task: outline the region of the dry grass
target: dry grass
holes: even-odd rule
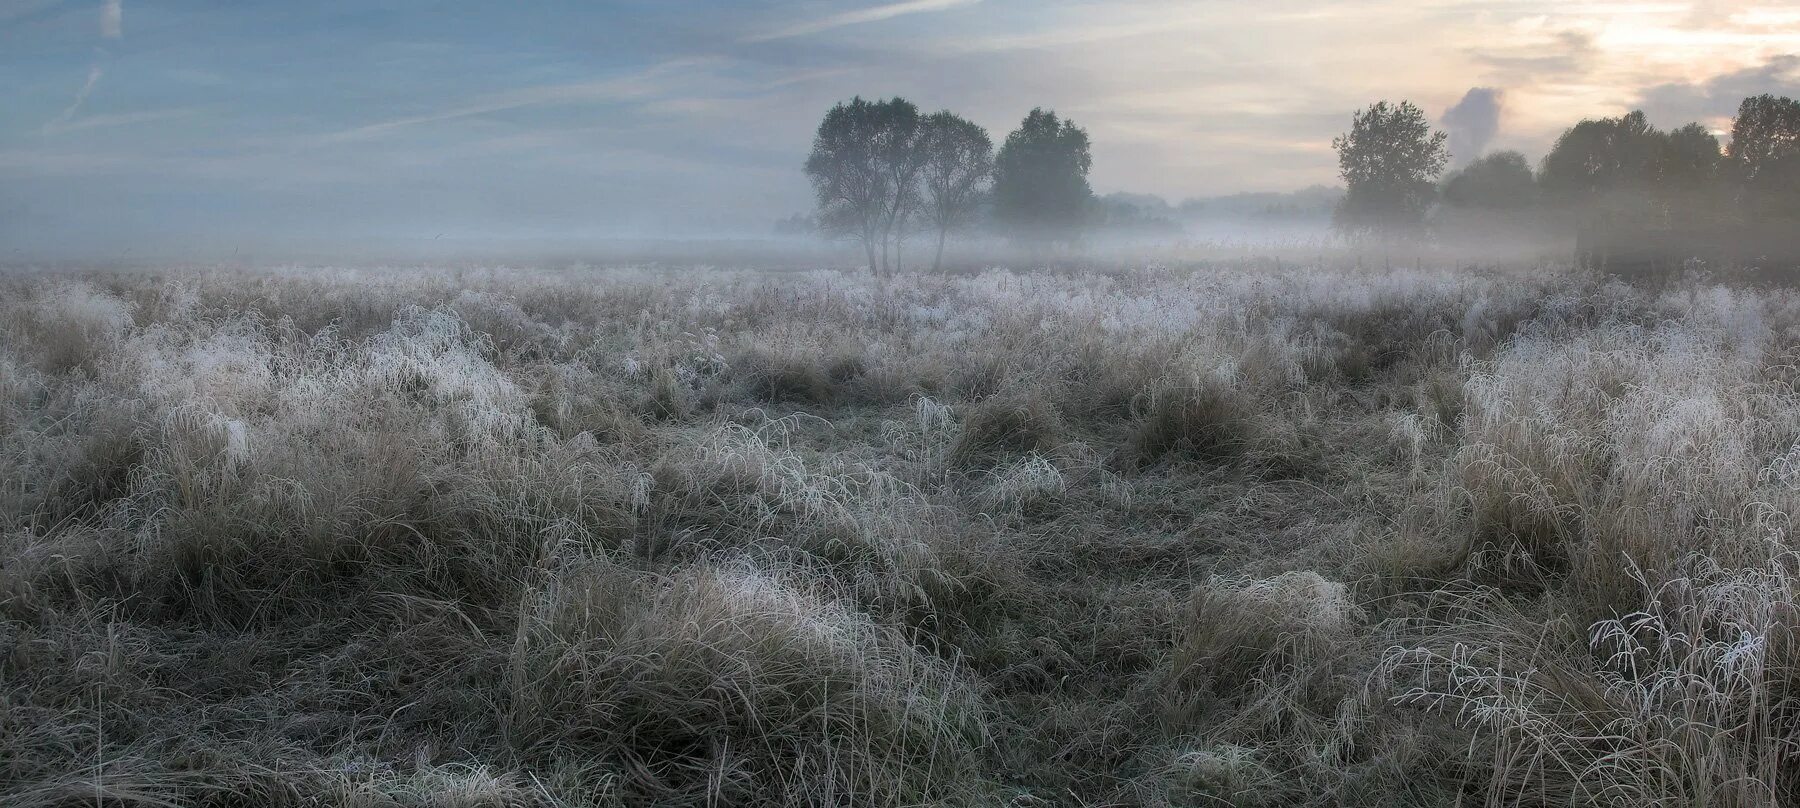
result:
[[[1253,263],[1070,274],[1002,272],[876,281],[833,273],[345,270],[0,276],[0,804],[21,805],[623,806],[628,805],[1787,805],[1799,801],[1800,565],[1790,550],[1800,495],[1800,296],[1687,282],[1652,291],[1560,273],[1277,268]]]

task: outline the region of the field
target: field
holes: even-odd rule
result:
[[[1145,806],[1446,805],[1777,806],[1800,800],[1800,560],[1788,531],[1800,510],[1800,293],[1685,279],[1648,288],[1566,270],[1372,269],[1235,261],[1061,273],[910,274],[882,282],[857,273],[696,270],[202,270],[0,275],[0,803],[10,806],[1140,805]]]

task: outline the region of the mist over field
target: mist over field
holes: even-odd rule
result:
[[[0,1],[0,806],[467,808],[691,806],[1570,806],[1772,808],[1800,803],[1800,12],[1757,0],[1660,4],[926,0],[480,4]]]

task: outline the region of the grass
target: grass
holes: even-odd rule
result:
[[[179,271],[0,275],[0,804],[26,806],[1236,805],[1786,805],[1800,802],[1800,568],[1790,537],[1800,501],[1800,294],[1687,279],[1650,289],[1561,270],[1373,270],[1226,261],[1194,266],[870,279],[832,272],[629,269]]]

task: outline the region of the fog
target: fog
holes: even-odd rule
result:
[[[255,805],[381,808],[1308,806],[1800,806],[1800,372],[1800,11],[1768,0],[1572,4],[1563,0],[621,0],[539,3],[0,0],[0,807]]]

